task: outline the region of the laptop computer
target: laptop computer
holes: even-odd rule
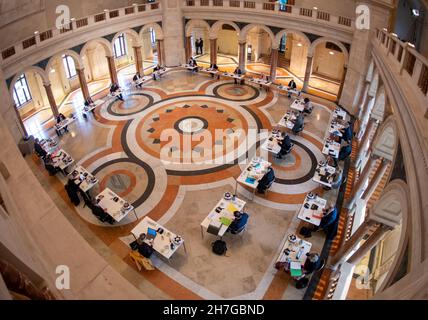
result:
[[[145,240],[151,240],[155,238],[157,234],[157,231],[156,230],[149,227],[147,232]]]
[[[217,236],[219,234],[222,223],[211,222],[208,227],[207,230],[208,233],[212,234]]]

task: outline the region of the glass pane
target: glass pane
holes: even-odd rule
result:
[[[13,95],[14,100],[15,104],[15,105],[19,107],[21,104],[16,94],[16,90],[14,90]]]
[[[67,58],[69,67],[70,77],[73,77],[77,74],[76,71],[74,60],[71,56],[68,56]]]

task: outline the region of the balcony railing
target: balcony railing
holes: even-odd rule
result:
[[[245,10],[257,12],[262,12],[288,16],[302,19],[306,19],[318,21],[325,23],[334,25],[343,29],[353,30],[353,25],[354,21],[351,17],[334,16],[327,12],[314,9],[300,7],[292,5],[281,5],[277,2],[272,2],[253,0],[255,1],[241,0],[183,0],[183,9],[190,8],[188,9],[194,8],[195,9],[200,8],[218,10],[219,7],[227,8],[239,11]]]
[[[53,41],[67,35],[72,32],[80,31],[83,28],[90,28],[91,26],[95,26],[101,23],[105,23],[112,19],[128,18],[142,13],[156,11],[160,11],[161,9],[160,3],[156,2],[155,3],[135,5],[112,10],[105,10],[104,12],[77,19],[71,19],[71,22],[62,26],[58,29],[54,28],[41,32],[35,32],[35,35],[19,42],[7,48],[1,50],[1,55],[0,62],[6,62],[13,57],[17,57],[25,53],[30,49],[38,47],[40,43],[44,43]],[[224,0],[217,0],[222,2]]]
[[[383,47],[387,54],[393,62],[399,65],[401,74],[406,74],[410,77],[409,81],[415,83],[419,89],[421,94],[424,95],[428,102],[428,59],[427,59],[415,50],[414,45],[400,40],[398,38],[396,34],[389,33],[385,29],[381,30],[376,30],[376,40],[381,47]],[[428,103],[425,107],[427,109],[424,116],[428,117]]]

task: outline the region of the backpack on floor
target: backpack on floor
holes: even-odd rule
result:
[[[226,242],[225,242],[222,240],[216,240],[216,241],[212,243],[212,250],[215,254],[219,255],[223,255],[226,253],[227,249],[227,247]]]
[[[306,238],[308,238],[312,236],[312,234],[311,230],[306,227],[302,227],[299,232],[299,234],[305,237]]]
[[[307,287],[309,282],[309,279],[305,277],[302,278],[296,281],[295,287],[298,289],[303,289]]]

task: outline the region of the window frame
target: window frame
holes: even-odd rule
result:
[[[113,46],[114,50],[114,54],[116,59],[127,55],[127,50],[126,45],[125,34],[123,33],[116,38]],[[120,53],[118,55],[117,48],[117,44],[118,43]]]
[[[287,38],[285,33],[281,38],[280,40],[279,51],[279,52],[284,53],[286,50],[287,42]]]
[[[71,79],[77,76],[77,72],[73,58],[69,55],[64,54],[62,57],[64,67],[67,79]],[[69,59],[72,59],[73,69],[71,68]]]
[[[32,95],[24,72],[16,81],[14,85],[13,92],[13,97],[16,107],[19,108],[32,101]],[[21,89],[25,97],[25,101],[21,102],[20,96],[18,95],[18,91],[16,87],[19,81],[21,87],[26,89]],[[28,97],[27,95],[28,92]]]
[[[154,29],[152,28],[149,29],[150,34],[150,38],[151,46],[154,48],[156,45],[156,34]]]

